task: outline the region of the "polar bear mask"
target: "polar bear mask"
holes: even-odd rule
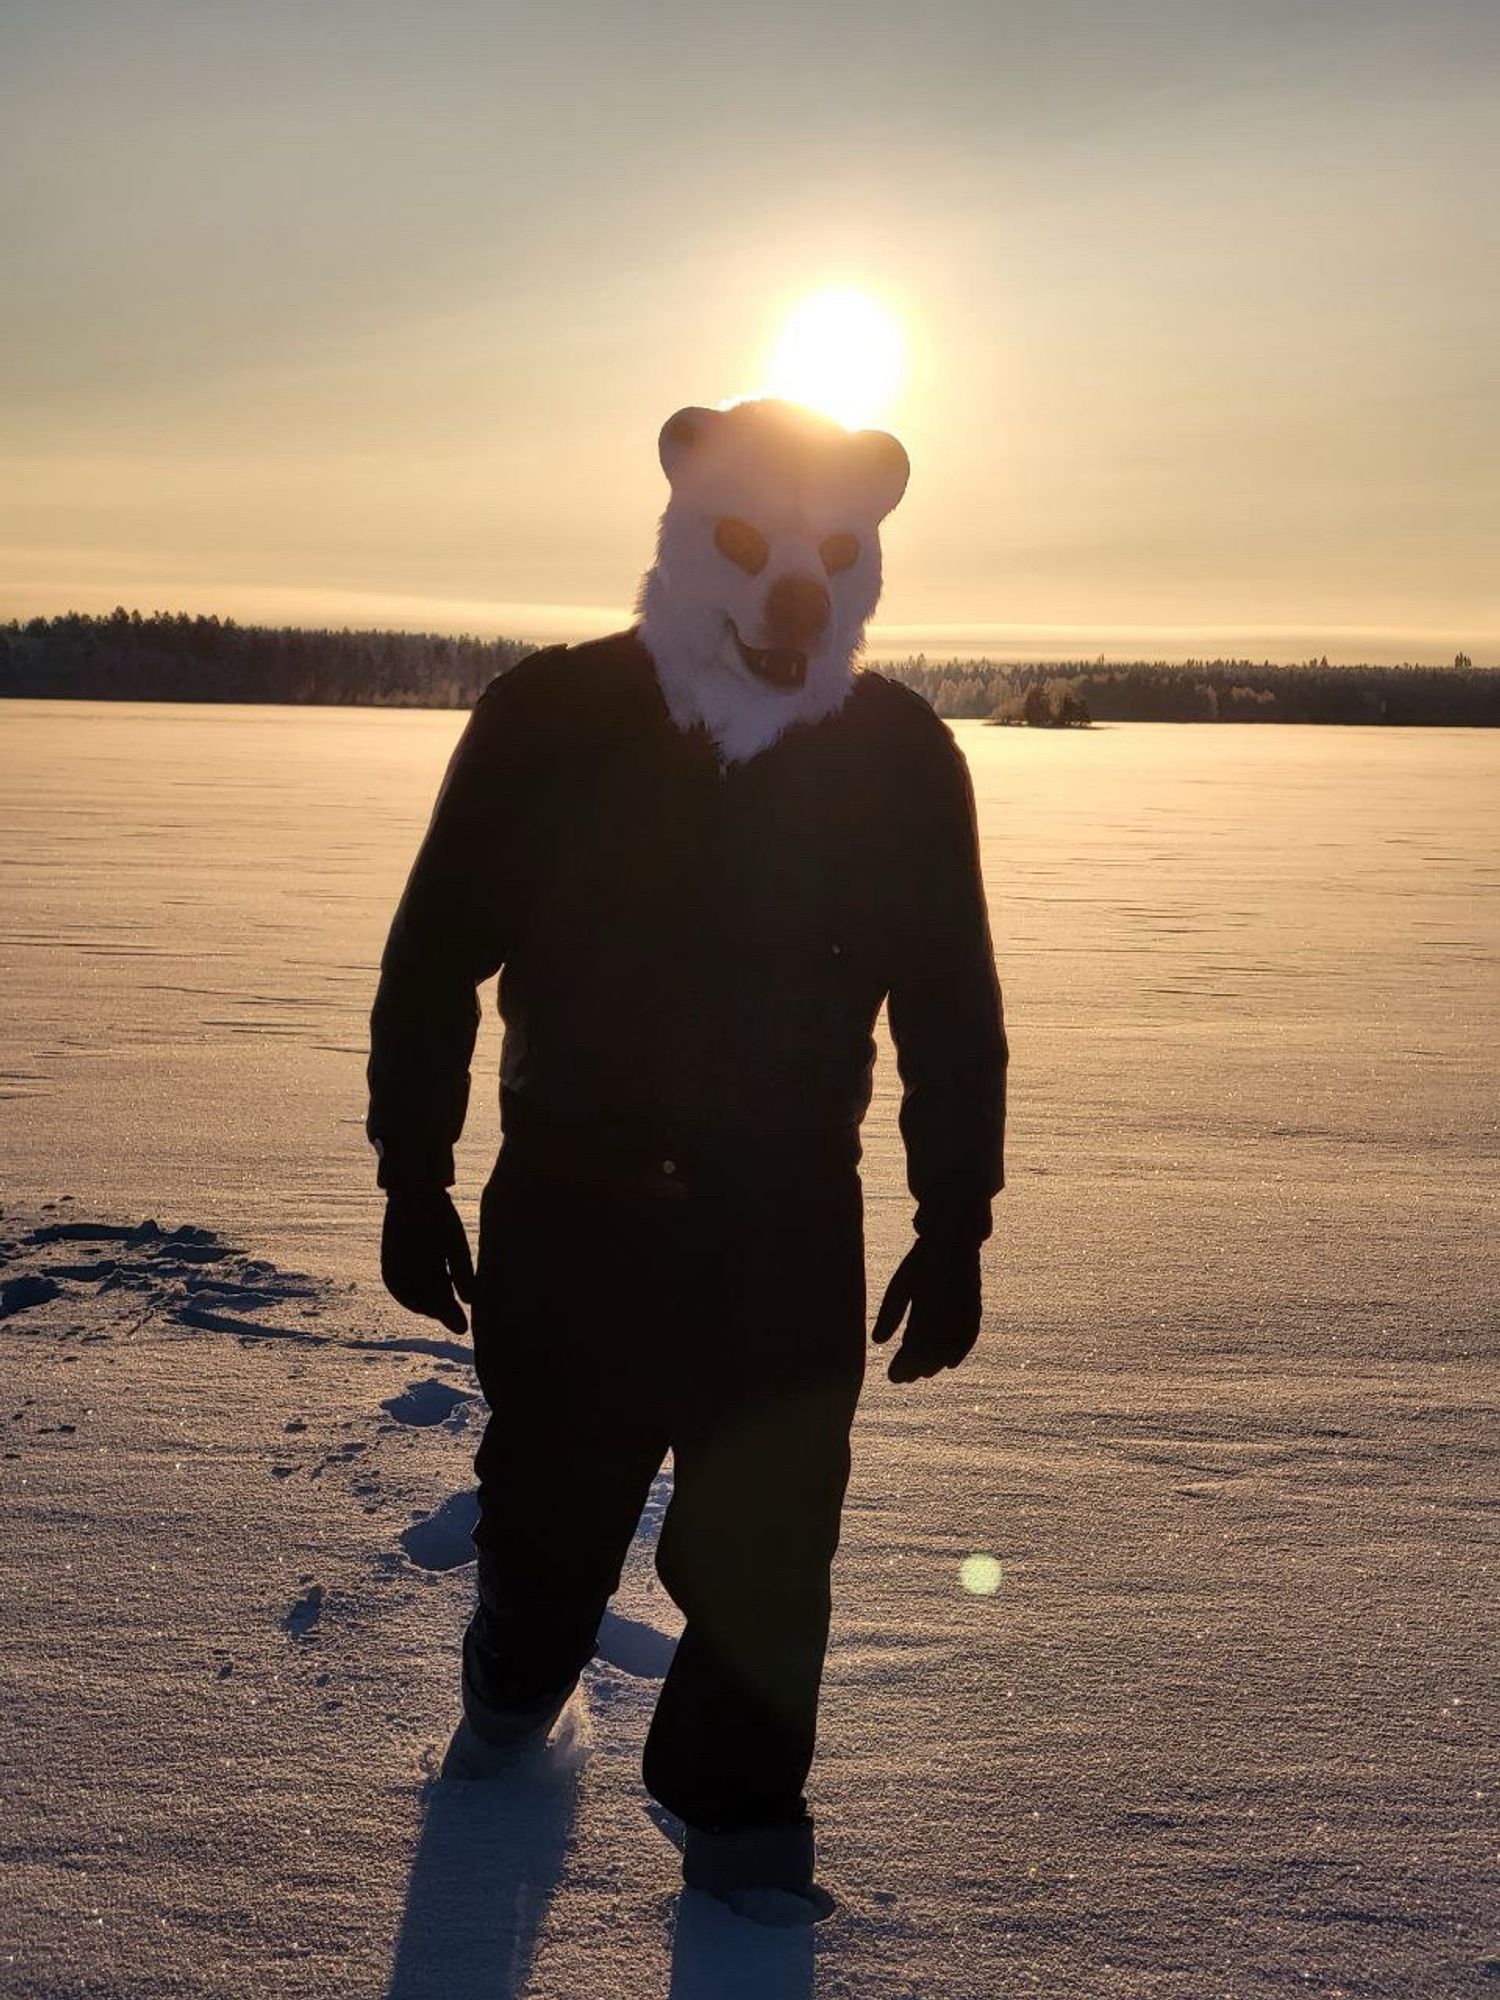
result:
[[[656,559],[642,582],[639,637],[652,655],[670,716],[679,729],[705,728],[725,765],[749,760],[796,723],[812,723],[838,710],[852,687],[855,660],[882,587],[879,524],[901,498],[910,472],[906,453],[894,436],[875,430],[852,432],[793,404],[763,398],[720,409],[689,407],[671,417],[661,430],[658,453],[672,491],[660,522]]]

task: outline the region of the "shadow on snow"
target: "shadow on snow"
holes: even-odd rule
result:
[[[503,1782],[435,1781],[429,1788],[426,1813],[412,1869],[386,2000],[512,2000],[524,1990],[543,1918],[564,1866],[576,1803],[578,1771],[544,1767],[536,1772],[514,1773]]]

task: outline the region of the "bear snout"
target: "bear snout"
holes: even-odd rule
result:
[[[812,576],[792,574],[778,578],[767,594],[764,610],[765,628],[773,646],[805,646],[819,637],[827,625],[831,607],[828,592],[820,580]]]

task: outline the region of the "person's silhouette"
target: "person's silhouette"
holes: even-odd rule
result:
[[[464,730],[389,935],[372,1020],[369,1129],[387,1199],[381,1267],[396,1299],[460,1332],[472,1304],[476,1369],[491,1412],[479,1453],[478,1602],[465,1642],[463,1694],[471,1763],[544,1734],[586,1663],[653,1478],[670,1448],[676,1477],[656,1562],[686,1621],[643,1754],[647,1789],[685,1824],[684,1876],[734,1902],[780,1895],[817,1914],[807,1782],[866,1325],[858,1129],[870,1099],[874,1023],[884,1000],[904,1086],[900,1115],[918,1238],[886,1290],[873,1337],[905,1331],[888,1374],[910,1382],[962,1361],[980,1328],[980,1255],[1001,1173],[1006,1048],[967,772],[952,735],[917,695],[850,662],[879,586],[877,523],[905,484],[905,458],[892,438],[844,433],[771,403],[673,418],[661,449],[674,488],[639,627],[602,641],[532,656],[488,687]],[[498,971],[505,1036],[501,1068],[502,1148],[483,1196],[477,1272],[448,1189],[467,1100],[479,985]]]

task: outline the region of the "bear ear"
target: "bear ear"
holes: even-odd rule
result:
[[[659,435],[658,448],[661,465],[670,483],[674,483],[680,468],[721,413],[703,407],[689,406],[678,411],[664,424]]]
[[[876,508],[877,518],[883,519],[900,501],[907,485],[910,467],[906,450],[892,434],[876,430],[862,430],[851,435],[846,449],[862,494]]]

